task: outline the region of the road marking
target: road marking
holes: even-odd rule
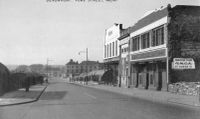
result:
[[[94,99],[98,98],[94,96],[87,93],[83,93],[86,95]]]

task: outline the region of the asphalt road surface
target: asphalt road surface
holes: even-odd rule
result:
[[[50,82],[50,84],[46,90],[42,95],[39,101],[32,103],[20,105],[10,106],[4,107],[0,107],[0,119],[200,119],[200,109],[195,107],[191,107],[179,105],[158,103],[151,101],[143,100],[133,97],[123,95],[106,91],[95,89],[77,85],[72,84],[68,84],[61,80],[54,80]]]

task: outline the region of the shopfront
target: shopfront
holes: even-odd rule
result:
[[[137,54],[132,54],[131,57],[131,73],[130,86],[132,87],[136,87],[145,89],[158,90],[167,90],[167,63],[166,50],[165,48],[163,49],[159,49],[155,51],[145,52]]]

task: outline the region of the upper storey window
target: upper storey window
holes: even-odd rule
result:
[[[135,36],[137,37],[132,38],[132,46],[131,50],[134,51],[136,51],[140,49],[140,36]]]
[[[150,36],[149,38],[150,33],[148,33],[150,32],[146,33],[142,35],[141,36],[141,48],[143,49],[151,47],[150,46]]]
[[[152,46],[158,46],[164,44],[164,27],[162,26],[158,28],[152,30]]]
[[[164,33],[164,27],[163,25],[159,27],[148,31],[146,33],[140,34],[136,36],[131,39],[131,51],[139,51],[144,49],[151,48],[165,44],[165,38],[164,40],[165,33],[164,35],[165,31]]]

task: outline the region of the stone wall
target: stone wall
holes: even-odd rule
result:
[[[198,86],[200,86],[200,82],[176,82],[178,83],[169,84],[168,88],[169,92],[170,92],[183,95],[197,96],[198,92]]]

